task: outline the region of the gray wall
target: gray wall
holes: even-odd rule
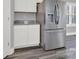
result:
[[[36,20],[36,13],[28,12],[15,12],[14,16],[15,14],[14,19],[15,20]]]

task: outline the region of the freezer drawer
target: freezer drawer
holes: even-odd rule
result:
[[[65,35],[65,30],[64,29],[60,30],[55,30],[45,31],[44,37],[45,35],[44,40],[44,44],[43,48],[46,50],[54,49],[64,47],[65,45],[64,44],[66,33]]]

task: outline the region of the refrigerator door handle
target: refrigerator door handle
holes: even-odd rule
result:
[[[56,21],[58,25],[59,23],[59,7],[57,3],[57,18]]]
[[[55,6],[54,13],[54,17],[55,23],[56,25],[56,15],[57,17],[56,5]]]
[[[45,20],[46,20],[45,15],[44,13],[44,23],[44,25],[46,21]]]
[[[59,8],[58,4],[56,6],[55,4],[54,16],[56,26],[58,23],[59,25]]]

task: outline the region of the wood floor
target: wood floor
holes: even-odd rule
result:
[[[31,49],[26,49],[16,50],[16,52],[12,55],[11,55],[4,59],[76,59],[76,37],[74,36],[70,36],[68,37],[67,38],[65,43],[66,47],[67,48],[58,49],[49,51],[45,51],[41,48]]]

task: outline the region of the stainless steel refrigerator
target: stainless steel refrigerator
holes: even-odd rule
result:
[[[38,10],[37,15],[37,21],[41,26],[41,38],[40,43],[41,41],[40,45],[41,43],[41,48],[42,46],[44,50],[48,50],[60,48],[65,47],[65,42],[66,30],[65,31],[66,27],[65,10],[65,2],[64,1],[56,0],[44,0],[42,3],[38,4],[38,5],[37,9],[38,7],[37,12]]]

